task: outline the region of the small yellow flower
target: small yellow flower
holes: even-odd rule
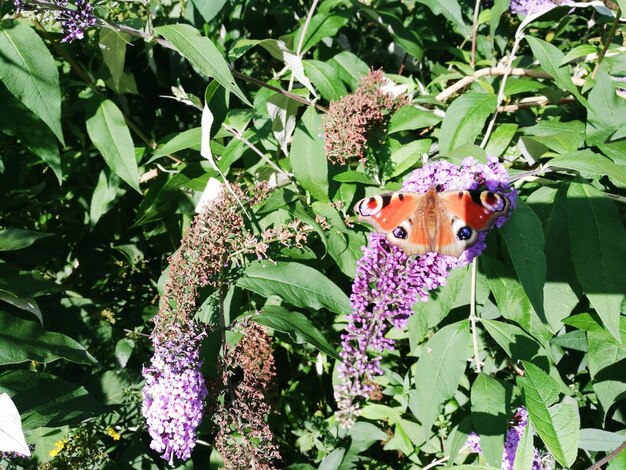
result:
[[[62,451],[65,446],[66,442],[67,444],[67,439],[61,439],[63,440],[56,441],[55,444],[55,448],[50,451],[49,453],[50,457],[55,457]]]
[[[105,308],[100,312],[100,316],[104,319],[103,320],[107,321],[112,324],[115,324],[117,320],[116,321],[115,315],[113,311],[107,308]]]
[[[114,429],[113,427],[109,426],[106,431],[109,436],[113,438],[113,440],[117,441],[118,440],[121,438],[121,434]]]

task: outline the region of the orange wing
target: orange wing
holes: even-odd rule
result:
[[[365,221],[375,227],[379,232],[388,233],[392,231],[413,215],[420,204],[423,195],[411,193],[386,193],[388,194],[378,195],[363,199],[357,203],[354,207],[355,212],[359,215],[359,219]]]
[[[447,209],[452,214],[460,219],[468,226],[477,231],[487,231],[498,217],[508,214],[510,203],[508,199],[498,192],[492,191],[465,190],[456,192],[445,193],[441,194]]]

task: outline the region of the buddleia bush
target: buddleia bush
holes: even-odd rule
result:
[[[325,0],[139,2],[18,0],[0,5],[0,247],[0,466],[10,468],[202,468],[257,469],[442,468],[490,469],[626,468],[624,347],[626,134],[626,2],[522,0],[412,2]]]

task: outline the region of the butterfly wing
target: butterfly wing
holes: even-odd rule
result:
[[[457,257],[466,249],[477,242],[478,232],[487,231],[497,218],[507,214],[510,206],[509,200],[500,193],[492,191],[464,191],[441,193],[432,188],[424,194],[410,193],[390,193],[366,198],[358,202],[354,208],[360,219],[369,223],[379,232],[386,234],[390,243],[401,248],[409,255],[435,252]]]
[[[404,193],[398,192],[373,196],[360,200],[354,207],[354,211],[359,215],[359,220],[363,220],[373,226],[378,232],[385,233],[391,232],[397,227],[412,217],[420,205],[423,195],[412,193]]]
[[[441,196],[452,218],[456,217],[465,223],[464,224],[472,229],[480,232],[487,231],[495,221],[498,218],[508,213],[510,206],[510,202],[505,196],[498,192],[485,190],[467,190],[455,192],[442,193]]]
[[[455,246],[450,254],[448,245],[455,244],[454,235],[449,227],[447,211],[441,203],[436,190],[432,189],[423,194],[413,193],[390,193],[363,199],[356,204],[354,208],[360,219],[365,221],[374,227],[377,231],[387,234],[387,238],[391,244],[399,247],[409,255],[425,253],[429,251],[437,251],[452,255],[458,251]]]

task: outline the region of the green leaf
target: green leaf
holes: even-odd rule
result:
[[[127,42],[121,33],[112,29],[103,28],[99,30],[99,48],[102,54],[104,64],[106,65],[111,75],[111,88],[118,93],[122,92],[122,81],[124,74],[124,68]]]
[[[334,37],[338,34],[339,30],[347,24],[351,16],[348,11],[339,11],[331,13],[325,11],[321,11],[313,16],[307,26],[303,23],[296,32],[294,36],[294,43],[299,43],[303,32],[305,32],[305,36],[302,42],[301,55],[323,39],[329,37]]]
[[[490,23],[490,35],[492,38],[495,36],[496,30],[500,22],[501,17],[504,12],[508,10],[509,6],[509,0],[494,0],[493,5],[491,8]]]
[[[305,74],[301,56],[297,55],[286,46],[285,41],[273,39],[256,40],[248,39],[240,39],[230,50],[229,55],[233,60],[240,56],[251,48],[257,45],[261,46],[275,58],[285,63],[285,65],[296,79],[310,91],[312,95],[316,96],[315,90],[312,85],[309,79]]]
[[[560,67],[574,60],[587,55],[594,54],[597,52],[597,48],[590,44],[580,44],[568,52],[563,58],[559,64]]]
[[[571,312],[579,302],[579,297],[572,286],[579,290],[571,260],[569,237],[563,235],[568,233],[566,186],[560,185],[556,188],[545,186],[540,187],[528,196],[527,201],[528,205],[536,209],[541,218],[544,226],[545,251],[547,264],[547,280],[544,286],[544,308],[548,323],[553,332],[559,331],[563,326],[562,322]]]
[[[538,59],[544,71],[551,75],[557,85],[561,88],[570,92],[582,103],[586,106],[588,106],[587,100],[580,94],[577,88],[572,81],[571,76],[571,71],[569,66],[560,67],[560,65],[564,58],[564,54],[555,46],[543,40],[527,35],[525,37],[531,48],[535,57]]]
[[[21,413],[23,430],[30,430],[45,426],[58,427],[68,424],[78,425],[83,420],[88,420],[105,412],[106,408],[99,402],[90,396],[86,389],[42,371],[15,370],[0,375],[0,393],[4,392],[10,395]]]
[[[584,177],[598,180],[604,176],[608,176],[615,184],[622,186],[626,186],[626,167],[614,163],[609,159],[588,149],[556,157],[547,162],[549,166],[555,168],[562,168],[577,171]]]
[[[551,344],[557,345],[563,348],[566,348],[586,352],[588,351],[588,344],[586,335],[585,331],[575,330],[556,336],[551,340]]]
[[[530,421],[525,428],[523,434],[520,439],[515,453],[515,457],[512,468],[518,470],[532,470],[534,459],[534,450],[533,441],[534,427]],[[481,446],[482,444],[482,436],[481,438]]]
[[[440,151],[443,155],[447,155],[456,148],[466,144],[473,144],[475,140],[480,133],[487,119],[496,109],[496,98],[493,94],[469,92],[460,96],[453,101],[447,110],[440,131]]]
[[[15,136],[32,152],[40,158],[52,169],[60,185],[62,181],[62,174],[61,159],[57,139],[51,129],[38,117],[7,91],[6,87],[0,84],[0,101],[2,105],[2,111],[0,115],[0,131],[8,135]],[[19,115],[19,119],[14,118]]]
[[[59,333],[45,331],[39,323],[23,320],[5,312],[0,311],[0,364],[5,365],[23,363],[29,361],[35,361],[46,364],[62,358],[78,364],[93,364],[98,363],[79,343],[67,336]]]
[[[402,407],[390,407],[382,404],[370,403],[363,407],[360,416],[367,419],[382,421],[392,425],[399,421],[402,415]]]
[[[116,343],[115,350],[115,357],[118,363],[121,368],[125,368],[130,358],[135,347],[135,343],[132,339],[126,338],[122,338]]]
[[[339,99],[347,93],[342,81],[336,76],[336,72],[333,66],[324,62],[316,60],[303,60],[304,69],[306,74],[324,99],[331,101],[335,101]]]
[[[518,124],[508,123],[502,123],[495,128],[489,139],[486,149],[487,154],[493,156],[499,156],[503,154],[510,144],[518,128]]]
[[[536,92],[545,88],[545,85],[535,80],[522,77],[510,77],[507,81],[505,87],[505,95],[510,96],[523,93]]]
[[[298,183],[312,195],[316,200],[327,202],[329,186],[328,177],[328,162],[326,158],[324,142],[322,135],[322,122],[314,107],[310,106],[306,110],[297,126],[294,134],[289,156],[294,176]]]
[[[446,316],[455,305],[468,270],[463,268],[459,268],[452,271],[446,280],[446,284],[435,289],[429,292],[429,298],[427,302],[417,302],[412,306],[413,314],[409,319],[408,331],[411,355],[415,355],[417,347],[429,330],[439,324]]]
[[[572,403],[563,403],[553,404],[558,400],[559,388],[555,380],[532,363],[524,361],[525,376],[517,379],[522,388],[522,392],[529,416],[539,435],[550,452],[563,467],[570,467],[576,459],[580,420],[577,406]]]
[[[403,106],[392,115],[389,123],[388,134],[392,134],[396,132],[407,130],[411,130],[434,126],[440,122],[441,118],[430,112],[419,109],[413,106]]]
[[[544,250],[544,237],[542,225],[536,214],[522,200],[518,198],[517,207],[500,231],[503,236],[515,270],[524,289],[529,298],[534,309],[541,319],[545,319],[543,288],[546,280],[547,265]]]
[[[4,262],[0,262],[0,289],[14,294],[19,297],[23,298],[34,297],[46,293],[57,291],[58,287],[53,281],[49,280],[43,279],[41,275],[35,271],[29,271],[21,269]]]
[[[568,190],[567,196],[570,242],[573,262],[576,276],[585,294],[607,328],[616,339],[620,342],[619,324],[620,310],[624,297],[626,254],[626,236],[617,207],[602,193],[589,185],[572,182]]]
[[[205,22],[208,23],[216,17],[222,9],[226,3],[226,0],[213,0],[209,1],[201,0],[192,0],[194,6],[200,14]]]
[[[199,31],[195,28],[186,24],[174,24],[154,28],[154,31],[170,41],[175,46],[176,50],[200,71],[205,76],[214,78],[227,90],[231,92],[239,98],[246,104],[251,105],[251,104],[236,83],[231,72],[228,64],[218,49],[209,38],[201,36]]]
[[[496,300],[497,308],[504,318],[514,321],[533,336],[545,341],[552,337],[553,333],[535,311],[532,306],[523,286],[517,279],[515,271],[498,260],[487,255],[482,255],[480,261],[485,271],[488,285]]]
[[[386,32],[390,33],[395,42],[401,47],[410,55],[417,60],[422,60],[424,53],[422,46],[422,41],[415,31],[404,26],[403,21],[394,14],[389,11],[377,10],[360,4],[359,6],[362,10],[364,14],[368,16],[376,25],[383,28]]]
[[[597,72],[595,85],[589,93],[589,106],[593,112],[589,113],[587,126],[588,142],[591,145],[602,143],[611,135],[617,131],[626,127],[626,100],[616,95],[616,83],[609,75],[602,66]]]
[[[102,155],[110,169],[134,189],[141,194],[139,183],[139,174],[133,141],[123,115],[115,103],[107,98],[98,103],[97,107],[86,122],[87,131],[91,140]]]
[[[10,251],[22,249],[32,245],[36,240],[50,236],[52,235],[36,231],[19,229],[6,229],[4,230],[0,230],[0,251]]]
[[[598,331],[603,330],[602,325],[592,316],[588,313],[583,313],[577,314],[564,319],[563,323],[584,331]]]
[[[610,452],[614,450],[625,442],[626,442],[626,435],[605,431],[601,429],[587,428],[580,429],[578,448],[591,452]]]
[[[379,186],[379,183],[375,181],[372,177],[360,171],[355,171],[349,170],[338,174],[333,177],[333,180],[344,183],[357,183],[370,186]]]
[[[589,348],[588,355],[589,371],[593,379],[592,386],[598,400],[602,406],[605,417],[616,400],[626,392],[626,374],[624,371],[624,364],[626,361],[626,348],[615,340],[606,330],[602,329],[603,330],[587,331],[587,337]]]
[[[464,373],[469,355],[470,341],[469,323],[465,321],[448,325],[439,330],[426,344],[415,368],[413,376],[414,388],[410,393],[409,407],[420,422],[426,434],[429,434],[441,405],[453,396]]]
[[[159,147],[154,152],[148,163],[150,163],[165,156],[173,154],[182,150],[191,148],[191,149],[199,151],[201,142],[201,127],[198,127],[189,129],[175,135],[159,145]]]
[[[348,51],[342,51],[327,62],[337,65],[340,79],[348,84],[352,90],[356,89],[358,86],[362,77],[368,74],[370,69],[368,65],[355,55]]]
[[[499,321],[482,319],[481,323],[490,335],[515,363],[520,360],[531,360],[536,363],[543,359],[547,368],[548,363],[545,351],[539,342],[519,327]]]
[[[306,316],[298,312],[293,312],[279,306],[268,305],[263,308],[260,313],[249,317],[251,320],[263,325],[288,334],[292,340],[298,344],[309,344],[324,353],[336,359],[340,359],[339,355],[321,332],[313,324]]]
[[[54,59],[41,37],[31,28],[24,23],[10,20],[3,20],[0,24],[0,54],[3,60],[0,64],[0,79],[11,93],[42,120],[48,126],[64,146],[64,141],[61,123],[61,95],[58,72]]]
[[[339,314],[348,314],[351,310],[350,301],[340,288],[320,272],[308,266],[293,262],[273,262],[264,260],[251,263],[244,271],[243,276],[237,280],[237,285],[266,297],[277,295],[286,302],[298,307],[311,308],[317,310],[323,308]]]
[[[504,383],[483,373],[479,373],[471,388],[471,413],[474,431],[480,436],[480,443],[481,449],[488,463],[494,465],[500,464],[502,460],[505,433],[507,428],[507,411],[512,394],[512,388],[511,384]]]
[[[459,3],[457,0],[416,0],[420,3],[428,6],[435,15],[441,14],[454,24],[457,28],[458,32],[462,34],[470,34],[470,28],[465,24]]]
[[[296,123],[296,115],[301,104],[298,102],[280,93],[276,93],[269,98],[266,105],[268,113],[272,121],[272,131],[285,155],[289,155],[288,145],[294,131]]]
[[[426,153],[430,149],[432,142],[430,139],[421,139],[417,140],[414,140],[394,150],[393,151],[390,157],[390,161],[395,164],[392,172],[389,176],[389,178],[394,178],[402,174],[407,171],[419,166],[422,161],[422,155]]]
[[[533,136],[533,140],[545,146],[558,153],[563,154],[574,152],[583,145],[585,134],[585,125],[579,121],[574,121],[562,122],[555,120],[549,121],[541,121],[534,126],[523,129],[525,135]]]

